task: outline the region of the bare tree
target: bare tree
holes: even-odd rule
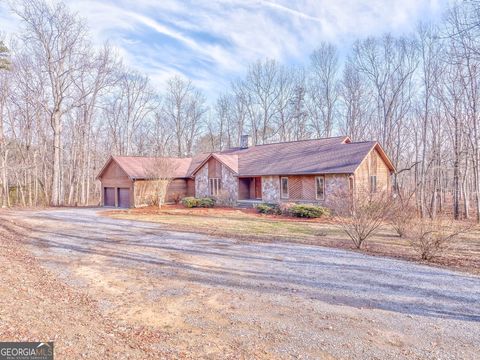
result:
[[[152,203],[157,204],[160,208],[168,201],[167,196],[167,191],[175,176],[175,172],[178,166],[176,162],[171,158],[159,157],[154,160],[153,164],[149,164],[148,168],[144,169],[147,176],[146,186],[151,193]]]
[[[205,99],[202,93],[194,88],[191,81],[183,79],[177,75],[167,81],[167,88],[164,96],[163,111],[167,120],[171,123],[176,143],[176,152],[177,156],[181,157],[192,154],[194,141],[199,134],[202,127],[203,117],[206,111],[205,104]]]
[[[311,62],[309,82],[308,105],[310,120],[318,138],[331,136],[334,127],[336,106],[339,89],[337,75],[339,65],[338,52],[334,45],[322,42],[318,49],[314,51],[311,57]]]
[[[421,259],[429,261],[447,251],[451,248],[455,239],[462,234],[465,234],[471,231],[476,227],[471,223],[454,223],[442,217],[437,219],[423,218],[412,222],[410,229],[409,243],[412,247],[419,255]]]
[[[411,228],[412,223],[417,219],[417,210],[413,203],[412,198],[414,194],[414,190],[409,194],[398,191],[393,199],[392,199],[390,215],[388,220],[393,228],[397,233],[400,237],[404,237],[408,236]]]
[[[390,35],[386,35],[381,38],[369,38],[355,43],[353,49],[353,60],[357,70],[367,81],[372,90],[372,94],[375,96],[376,110],[375,138],[383,144],[396,166],[399,161],[403,138],[398,135],[402,129],[407,114],[410,108],[412,76],[418,64],[414,40],[403,38],[395,38]]]
[[[62,163],[62,138],[63,116],[77,104],[71,99],[73,87],[81,63],[80,61],[85,53],[85,42],[86,34],[84,24],[62,3],[56,3],[52,5],[43,0],[24,0],[21,5],[14,8],[15,13],[23,20],[25,30],[22,38],[24,45],[35,60],[39,76],[46,75],[50,93],[48,104],[44,104],[46,110],[49,115],[54,138],[53,145],[53,160],[51,198],[51,205],[59,205],[63,204]]]
[[[371,192],[360,187],[353,192],[346,190],[339,190],[332,196],[329,203],[333,210],[334,219],[336,223],[348,236],[352,241],[357,249],[360,249],[365,241],[371,236],[375,234],[378,230],[390,217],[392,210],[392,204],[389,192]]]
[[[371,110],[370,95],[367,86],[363,83],[365,82],[360,73],[356,71],[355,66],[349,59],[344,68],[342,81],[340,86],[341,106],[341,111],[343,120],[342,127],[343,133],[351,137],[352,140],[357,141],[366,140],[370,135],[367,127]]]
[[[10,51],[5,45],[3,41],[0,41],[0,155],[1,163],[0,161],[1,175],[1,185],[0,191],[2,195],[1,200],[1,206],[5,207],[9,205],[9,191],[7,165],[8,153],[4,131],[4,114],[8,93],[9,72],[11,68],[10,55]]]

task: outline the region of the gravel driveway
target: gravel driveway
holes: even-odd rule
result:
[[[98,299],[103,310],[128,322],[138,322],[165,330],[171,340],[156,345],[176,356],[188,354],[208,357],[257,358],[391,358],[474,359],[480,352],[480,278],[450,271],[387,258],[368,256],[353,252],[298,244],[250,243],[195,234],[166,231],[158,224],[112,219],[98,215],[98,209],[62,209],[33,212],[10,213],[9,218],[15,222],[14,231],[29,232],[29,248],[52,270],[70,284],[83,288]]]

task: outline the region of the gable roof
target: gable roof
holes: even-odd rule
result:
[[[226,166],[236,174],[238,174],[238,155],[234,154],[233,155],[221,153],[209,153],[203,158],[201,162],[197,163],[195,167],[192,167],[191,172],[191,176],[194,176],[198,170],[204,166],[211,158],[215,158]]]
[[[230,168],[237,176],[297,175],[304,174],[354,173],[364,159],[373,149],[377,149],[380,155],[390,170],[394,171],[393,165],[379,144],[375,141],[359,142],[351,142],[347,136],[289,142],[252,146],[244,149],[236,148],[210,154],[192,173],[193,176],[204,164],[212,156]]]
[[[100,178],[110,161],[115,161],[132,180],[149,178],[148,169],[155,168],[158,159],[167,159],[173,163],[174,173],[173,178],[190,178],[212,157],[222,163],[238,176],[298,175],[315,174],[352,174],[372,150],[377,150],[387,167],[393,172],[395,168],[382,148],[376,141],[356,142],[351,142],[349,138],[344,136],[320,139],[306,140],[253,146],[248,148],[235,148],[219,152],[200,154],[192,158],[166,158],[123,156],[112,156],[96,178]]]
[[[116,162],[121,169],[133,180],[137,180],[150,178],[149,169],[154,169],[160,159],[168,160],[171,165],[173,174],[172,175],[173,178],[184,178],[189,177],[189,169],[192,162],[192,158],[167,158],[131,156],[111,156],[96,178],[101,178],[101,177],[108,166],[112,161]]]
[[[258,145],[246,148],[234,148],[219,152],[212,153],[192,171],[192,176],[198,171],[210,157],[214,157],[240,176],[249,176],[272,175],[300,173],[311,173],[311,170],[298,168],[298,159],[306,156],[310,157],[318,155],[319,149],[327,145],[347,143],[351,140],[345,136],[317,139]]]

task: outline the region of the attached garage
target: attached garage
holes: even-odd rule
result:
[[[104,206],[114,207],[115,205],[115,188],[113,187],[105,187],[103,191],[104,192],[103,196],[104,200]]]
[[[119,207],[128,208],[132,202],[131,195],[133,191],[134,182],[123,168],[116,162],[109,160],[97,177],[101,181],[102,189],[102,200],[101,205],[108,207]]]
[[[123,208],[129,208],[130,206],[130,189],[128,188],[118,188],[118,207]]]
[[[128,156],[122,157],[112,156],[107,162],[100,172],[97,178],[101,182],[102,206],[111,207],[126,208],[143,206],[151,204],[153,199],[156,195],[156,184],[151,174],[155,174],[155,167],[158,163],[158,158]],[[173,158],[169,158],[173,165],[172,175],[173,179],[167,189],[166,202],[172,202],[179,198],[187,196],[194,196],[195,187],[193,178],[188,176],[192,161],[192,158],[179,159]]]

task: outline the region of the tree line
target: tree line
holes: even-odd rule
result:
[[[353,141],[378,140],[391,158],[397,170],[393,181],[398,195],[412,199],[422,216],[434,217],[447,212],[457,219],[474,217],[480,222],[479,116],[480,108],[480,12],[480,4],[476,1],[459,3],[449,9],[440,23],[420,23],[414,31],[404,36],[385,34],[356,40],[343,60],[334,44],[321,42],[303,66],[288,66],[274,59],[261,59],[249,65],[244,76],[232,82],[215,101],[210,100],[187,78],[173,75],[160,89],[153,86],[148,76],[126,66],[112,45],[95,46],[84,20],[74,13],[62,2],[51,3],[43,0],[25,0],[14,3],[12,10],[22,21],[22,30],[3,39],[0,48],[0,164],[1,202],[3,206],[70,205],[84,205],[98,203],[100,189],[95,177],[109,154],[123,155],[188,156],[204,151],[223,150],[238,145],[241,134],[250,134],[254,145],[349,134]]]

